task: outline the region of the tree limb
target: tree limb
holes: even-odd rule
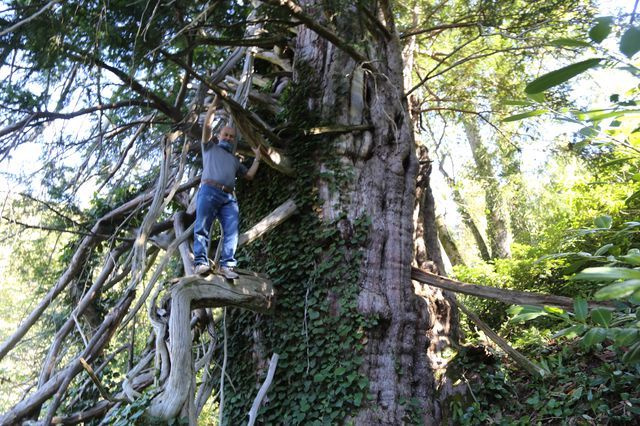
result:
[[[562,296],[548,295],[537,293],[483,286],[465,283],[439,276],[417,268],[412,267],[411,276],[414,280],[430,285],[447,290],[468,295],[497,300],[509,304],[523,305],[548,306],[556,306],[571,310],[573,309],[573,299],[568,297]],[[589,302],[589,305],[593,307],[611,307],[611,303]]]
[[[133,106],[148,107],[154,106],[153,104],[147,101],[139,100],[127,100],[109,104],[99,105],[85,108],[80,110],[68,113],[62,113],[46,111],[41,111],[35,112],[29,116],[13,124],[0,129],[0,138],[17,130],[19,130],[25,127],[35,120],[46,119],[45,121],[49,121],[57,119],[69,119],[94,112]],[[43,123],[39,122],[34,124],[35,126]]]

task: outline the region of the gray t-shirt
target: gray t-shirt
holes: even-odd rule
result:
[[[243,177],[248,171],[247,167],[242,164],[237,157],[217,145],[217,140],[213,139],[208,143],[202,144],[203,164],[203,168],[202,179],[211,179],[231,188],[235,188],[235,180],[236,176]]]

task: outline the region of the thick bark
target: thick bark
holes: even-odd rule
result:
[[[507,258],[511,256],[510,246],[511,244],[511,235],[509,221],[509,215],[502,196],[500,184],[488,152],[482,141],[479,129],[476,122],[468,119],[464,119],[463,123],[467,137],[474,159],[478,176],[482,183],[485,193],[487,228],[487,233],[491,248],[491,258]]]
[[[348,8],[332,23],[348,41],[365,41],[370,57],[369,67],[375,69],[366,72],[354,59],[307,28],[300,28],[297,39],[293,79],[300,84],[319,83],[319,94],[308,101],[308,109],[320,114],[322,122],[347,126],[371,124],[374,130],[328,139],[340,164],[353,172],[354,179],[337,191],[324,180],[319,180],[319,193],[323,202],[322,217],[328,221],[337,220],[343,212],[349,221],[366,214],[371,220],[371,226],[360,273],[358,308],[364,316],[378,317],[378,325],[368,333],[361,371],[370,381],[369,393],[374,398],[355,415],[355,424],[402,424],[411,410],[404,402],[410,400],[416,402],[418,408],[415,413],[423,424],[438,424],[434,374],[425,349],[430,345],[427,336],[437,319],[428,317],[424,300],[415,295],[409,271],[413,260],[413,215],[415,199],[415,184],[418,165],[408,104],[403,95],[403,64],[400,47],[389,4],[375,4],[372,14],[380,19],[385,30],[374,35],[364,32],[361,15]],[[322,11],[322,4],[309,0],[304,6],[309,10]],[[317,164],[319,171],[332,170],[329,164]],[[316,16],[322,26],[322,13]]]

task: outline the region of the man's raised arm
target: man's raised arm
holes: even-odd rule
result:
[[[261,157],[260,147],[256,147],[258,148],[252,148],[253,152],[254,152],[255,156],[254,160],[251,166],[245,175],[245,179],[249,180],[253,180],[257,171]]]
[[[217,94],[216,94],[207,111],[203,124],[202,139],[202,143],[204,144],[208,143],[211,139],[212,125],[213,120],[215,116],[215,111],[219,103],[219,99]]]

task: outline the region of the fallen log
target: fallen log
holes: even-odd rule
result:
[[[420,282],[426,284],[454,292],[468,295],[497,300],[508,304],[523,305],[546,306],[554,306],[561,307],[568,310],[573,310],[574,300],[570,297],[542,294],[538,293],[504,289],[493,287],[465,283],[433,274],[412,266],[412,279]],[[612,304],[605,302],[589,302],[589,307],[612,307]]]

